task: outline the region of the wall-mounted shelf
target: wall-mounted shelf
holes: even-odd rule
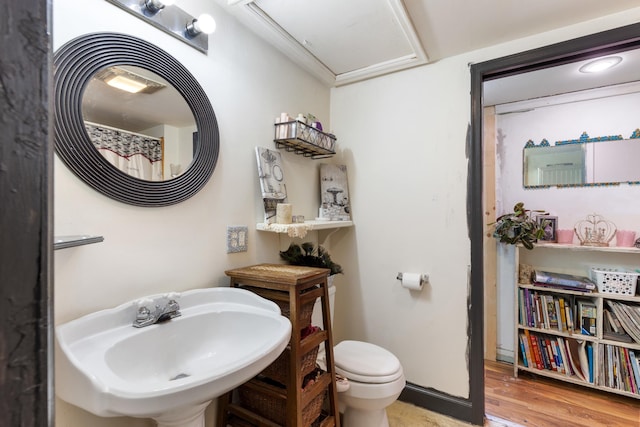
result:
[[[309,231],[316,231],[329,230],[328,232],[320,233],[321,242],[326,241],[328,237],[338,230],[340,228],[351,227],[354,225],[353,221],[340,221],[318,220],[311,220],[303,223],[283,224],[274,224],[258,223],[256,227],[257,230],[262,231],[285,234],[293,238],[304,238]]]
[[[544,248],[557,249],[563,251],[590,252],[598,252],[623,253],[640,254],[640,249],[635,247],[626,247],[610,246],[606,247],[586,246],[572,244],[568,244],[546,243],[539,242],[535,244],[535,247],[540,247]]]
[[[256,229],[260,231],[265,231],[279,233],[287,233],[290,228],[299,227],[305,227],[307,230],[312,231],[337,228],[349,227],[353,226],[353,221],[340,221],[318,220],[310,220],[303,223],[283,224],[275,224],[257,223]]]
[[[335,153],[336,136],[323,132],[304,123],[296,120],[275,124],[275,132],[274,141],[277,148],[283,148],[287,151],[291,152],[315,159],[320,159],[332,157]]]
[[[54,250],[62,249],[84,245],[102,242],[104,241],[104,236],[74,235],[70,235],[68,236],[54,236]]]

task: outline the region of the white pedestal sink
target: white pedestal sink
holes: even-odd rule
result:
[[[138,309],[134,301],[113,308],[96,312],[56,327],[56,394],[63,400],[102,417],[123,416],[151,418],[157,421],[159,427],[204,427],[204,410],[213,399],[247,381],[273,362],[285,348],[290,338],[291,322],[281,315],[277,305],[248,291],[234,288],[221,287],[184,292],[179,299],[181,316],[168,321],[140,328],[132,327]],[[156,301],[162,295],[145,297]]]

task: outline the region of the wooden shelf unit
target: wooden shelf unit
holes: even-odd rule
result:
[[[304,427],[315,425],[322,427],[340,427],[330,316],[328,288],[328,269],[274,264],[260,264],[231,270],[225,272],[230,278],[230,286],[246,289],[275,302],[281,307],[288,307],[289,318],[292,324],[292,331],[289,344],[285,350],[289,355],[290,364],[286,383],[281,387],[276,387],[262,380],[266,370],[259,376],[240,386],[249,388],[286,404],[286,421],[283,425],[287,427]],[[218,412],[218,426],[236,425],[243,426],[276,427],[281,425],[241,404],[238,398],[239,388],[220,397]],[[318,347],[323,342],[327,369],[317,377],[315,382],[303,390],[302,360],[306,354]],[[322,322],[322,329],[302,339],[301,334],[304,328],[310,325],[310,314],[309,307],[319,298],[321,302]],[[326,396],[320,415],[314,424],[303,422],[302,414],[306,406],[322,393]]]
[[[640,343],[630,343],[603,338],[603,315],[607,300],[636,303],[640,303],[640,296],[637,288],[635,296],[596,292],[583,292],[553,287],[519,283],[518,274],[520,263],[528,264],[539,270],[573,274],[589,277],[589,268],[594,267],[611,267],[626,268],[632,271],[634,267],[640,266],[640,249],[632,248],[602,247],[550,244],[538,244],[531,251],[521,246],[515,248],[515,318],[516,324],[514,346],[514,374],[516,378],[520,370],[591,388],[640,399],[640,391],[635,393],[603,384],[602,366],[603,346],[610,345],[640,354]],[[529,326],[520,322],[520,294],[521,290],[571,299],[592,300],[596,307],[596,335],[584,335],[578,330],[560,330]],[[584,341],[592,345],[593,361],[593,382],[587,382],[574,375],[570,376],[552,370],[536,368],[532,360],[528,367],[524,365],[519,337],[525,332],[555,339]]]

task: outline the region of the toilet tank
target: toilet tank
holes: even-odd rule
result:
[[[320,302],[320,298],[318,298],[315,303],[312,315],[312,325],[317,326],[322,328],[322,311]],[[332,328],[333,330],[333,318],[335,297],[336,287],[331,283],[328,288],[329,297],[330,313],[330,319]]]

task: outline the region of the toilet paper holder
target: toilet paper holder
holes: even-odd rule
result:
[[[426,274],[421,274],[420,277],[420,284],[423,285],[427,283],[429,279],[429,276]],[[400,271],[397,275],[396,279],[400,281],[402,281],[403,277],[403,273],[401,272]]]

